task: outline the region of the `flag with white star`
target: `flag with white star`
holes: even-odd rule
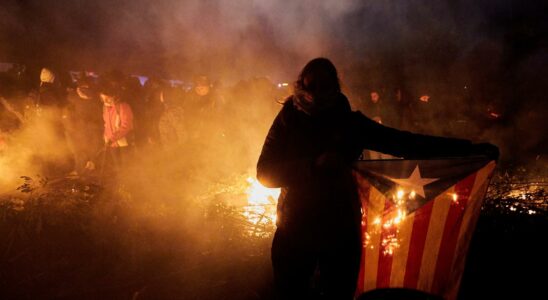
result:
[[[355,164],[355,174],[363,209],[362,225],[363,241],[362,259],[357,294],[380,288],[403,288],[419,290],[448,299],[456,299],[464,266],[464,261],[481,206],[495,163],[483,157],[466,157],[460,158],[425,160],[382,160],[360,161]]]

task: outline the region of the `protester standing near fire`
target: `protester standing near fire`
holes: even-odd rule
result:
[[[116,86],[106,83],[101,86],[100,91],[100,97],[103,103],[103,110],[104,132],[103,136],[105,144],[105,156],[112,159],[109,165],[119,168],[124,166],[128,159],[133,141],[132,142],[133,126],[133,113],[129,104],[120,100],[120,90]]]
[[[296,82],[294,95],[288,98],[274,121],[266,138],[257,166],[257,176],[261,183],[268,187],[282,187],[282,192],[278,204],[277,228],[272,247],[272,260],[277,296],[282,299],[303,299],[311,297],[310,281],[317,267],[320,272],[320,294],[329,299],[352,299],[356,288],[362,244],[360,229],[360,203],[352,173],[352,163],[359,158],[362,149],[369,149],[401,157],[413,159],[481,154],[498,157],[498,148],[490,144],[473,144],[469,141],[421,135],[389,128],[369,119],[359,112],[352,112],[348,100],[341,92],[339,80],[335,66],[327,58],[316,58],[305,65]]]
[[[38,91],[37,108],[37,114],[44,120],[48,120],[53,139],[57,141],[56,149],[63,153],[69,153],[69,147],[65,135],[65,128],[63,122],[65,117],[63,113],[67,105],[67,100],[63,85],[61,83],[60,76],[48,68],[42,68],[39,76],[40,82]],[[50,176],[66,172],[71,165],[71,161],[70,157],[63,155],[62,159],[56,159],[46,155],[40,159],[44,171]],[[42,151],[46,149],[46,144],[37,145]]]
[[[64,116],[65,134],[69,148],[72,154],[74,162],[71,174],[76,175],[86,171],[94,170],[95,166],[95,157],[101,145],[100,141],[102,124],[101,123],[101,104],[97,98],[92,79],[84,77],[78,80],[76,87],[70,90],[67,97],[68,103]]]

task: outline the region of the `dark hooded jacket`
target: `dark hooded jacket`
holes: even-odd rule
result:
[[[62,108],[67,105],[66,96],[63,92],[61,88],[53,84],[49,83],[43,83],[39,89],[39,104],[44,107],[49,107]]]
[[[278,227],[317,232],[321,233],[334,228],[359,228],[360,217],[360,204],[352,172],[352,163],[360,157],[362,149],[369,149],[409,159],[444,157],[471,154],[472,146],[470,141],[421,135],[386,127],[366,117],[360,112],[352,112],[347,98],[343,95],[339,94],[336,104],[328,110],[314,115],[310,115],[297,108],[292,97],[288,98],[274,121],[266,138],[257,166],[257,176],[260,182],[268,187],[281,187],[282,191],[278,203]],[[317,166],[317,158],[325,152],[336,153],[341,159],[340,167],[328,169]]]

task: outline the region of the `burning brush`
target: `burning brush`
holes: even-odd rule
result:
[[[210,202],[215,209],[216,214],[222,214],[229,217],[234,222],[241,225],[243,234],[252,237],[268,237],[272,235],[275,229],[276,219],[276,210],[277,200],[280,193],[280,189],[273,189],[264,187],[254,178],[246,175],[230,177],[226,182],[214,184],[207,193],[200,198]]]

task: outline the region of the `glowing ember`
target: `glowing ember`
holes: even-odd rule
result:
[[[393,219],[393,223],[397,225],[398,224],[405,218],[405,211],[401,209],[398,209],[398,211],[397,216]]]
[[[364,247],[368,247],[371,243],[371,238],[369,233],[365,232],[363,242]]]
[[[385,229],[389,229],[391,228],[393,224],[393,220],[390,220],[388,221],[383,224],[383,228]]]
[[[410,200],[411,199],[415,199],[416,195],[416,193],[413,189],[409,195]]]
[[[396,198],[399,200],[403,198],[404,194],[404,191],[400,189],[399,189],[396,194]]]
[[[400,247],[399,227],[405,219],[407,215],[407,202],[416,198],[416,191],[407,191],[402,188],[397,188],[395,193],[391,193],[392,197],[388,200],[395,204],[392,210],[383,213],[387,214],[387,215],[376,217],[373,222],[373,224],[378,226],[375,234],[382,234],[381,246],[383,255],[394,255],[395,251]],[[369,236],[366,236],[366,245],[368,244]]]
[[[383,247],[383,254],[386,255],[393,255],[396,249],[400,247],[399,240],[397,236],[397,233],[392,233],[394,234],[390,234],[384,238],[381,242],[381,246]]]
[[[381,223],[381,219],[382,218],[379,217],[375,218],[375,219],[373,223],[375,225],[379,225]]]
[[[544,179],[539,179],[539,182],[500,182],[493,185],[488,192],[486,199],[486,203],[483,207],[490,207],[494,209],[502,209],[507,213],[516,214],[534,215],[548,212],[548,197],[546,192],[548,185]]]
[[[456,193],[452,193],[451,196],[454,203],[458,204],[458,195]]]

